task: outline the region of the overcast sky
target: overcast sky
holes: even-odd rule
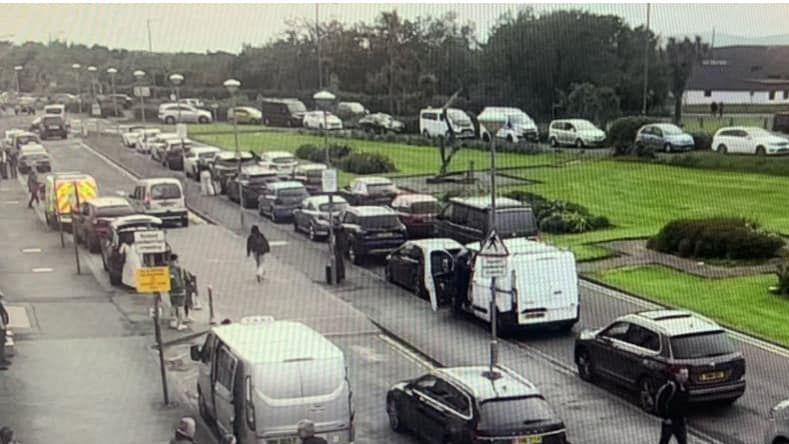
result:
[[[17,5],[3,4],[0,8],[0,40],[11,39],[17,43],[31,40],[45,42],[51,38],[86,44],[101,44],[112,48],[147,49],[146,19],[151,19],[152,42],[154,51],[194,51],[219,50],[238,52],[244,43],[261,44],[278,35],[287,27],[286,21],[297,18],[314,19],[316,7],[312,4],[231,4],[225,5],[203,4],[135,4],[97,5],[75,4],[43,5],[39,4]],[[714,26],[719,33],[750,37],[758,37],[789,33],[786,27],[789,5],[783,4],[760,5],[756,4],[726,5],[706,4],[686,5],[652,4],[652,28],[663,36],[699,33],[709,34]],[[321,20],[336,19],[349,23],[372,20],[380,11],[396,8],[403,16],[411,18],[423,15],[441,15],[454,10],[462,20],[475,22],[480,39],[484,40],[487,32],[502,13],[520,7],[512,4],[320,4]],[[563,4],[532,5],[537,11],[568,8],[582,8],[593,12],[620,15],[630,24],[637,25],[645,22],[645,4]]]

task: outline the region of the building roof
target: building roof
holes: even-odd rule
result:
[[[712,55],[695,66],[687,84],[687,90],[746,91],[759,91],[789,89],[789,46],[731,46],[716,48],[711,52]]]
[[[477,401],[483,401],[492,399],[540,395],[540,391],[529,381],[512,371],[504,367],[496,367],[502,377],[492,380],[486,377],[485,373],[490,369],[486,366],[471,366],[467,367],[441,368],[433,371],[436,375],[446,376],[451,381],[463,386],[472,393]]]

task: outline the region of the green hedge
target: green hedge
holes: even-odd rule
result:
[[[519,190],[512,190],[504,195],[530,205],[538,221],[540,231],[555,234],[580,233],[610,227],[610,221],[604,216],[597,216],[590,213],[588,209],[578,204],[570,202],[549,200],[539,195]]]
[[[350,146],[333,144],[329,146],[329,153],[332,163],[342,170],[354,174],[379,174],[397,171],[393,161],[387,156],[377,153],[369,153],[365,152],[361,153],[354,152]],[[325,156],[326,150],[322,147],[310,144],[306,144],[298,147],[294,153],[296,157],[318,163],[325,163]]]
[[[681,219],[670,222],[662,228],[659,233],[648,241],[647,247],[661,252],[678,255],[682,257],[730,259],[763,259],[775,257],[784,244],[783,239],[778,235],[762,230],[756,222],[743,218],[718,217],[705,219]]]
[[[614,148],[614,153],[618,155],[637,155],[642,156],[651,154],[645,150],[636,149],[634,142],[638,129],[645,125],[659,122],[659,120],[651,117],[641,116],[628,116],[616,119],[611,124],[607,133],[609,141]]]

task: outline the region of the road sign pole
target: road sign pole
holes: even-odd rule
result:
[[[72,237],[74,246],[74,250],[77,272],[78,275],[81,274],[79,253],[78,248],[78,243],[76,223],[75,211],[79,211],[80,205],[79,192],[76,180],[73,185],[75,196],[75,208],[72,208],[71,212],[72,216]]]
[[[169,402],[167,379],[165,367],[163,347],[161,331],[160,318],[161,295],[160,291],[155,293],[154,312],[154,325],[156,342],[158,350],[161,377],[163,394],[164,404],[168,406]]]
[[[490,374],[494,375],[494,368],[497,364],[498,358],[497,325],[497,285],[496,278],[494,275],[491,279],[491,332],[490,355]],[[491,209],[490,215],[491,237],[496,233],[496,150],[495,141],[496,135],[495,133],[490,136],[490,153],[491,157],[490,161]]]

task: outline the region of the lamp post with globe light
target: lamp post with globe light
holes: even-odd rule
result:
[[[106,72],[110,75],[111,83],[111,87],[113,107],[113,114],[116,118],[118,116],[117,101],[115,87],[115,76],[117,73],[117,69],[113,67],[106,69]]]
[[[91,95],[93,100],[95,101],[96,97],[95,85],[97,68],[94,66],[89,66],[87,69],[90,74],[91,78]]]
[[[146,121],[144,107],[144,95],[141,88],[137,91],[139,92],[141,106],[140,111],[141,109],[141,117],[143,125],[145,125]],[[146,75],[145,71],[140,70],[136,70],[133,74],[136,79],[137,79],[138,83],[142,83],[143,80]]]
[[[71,66],[74,70],[76,75],[77,89],[77,96],[79,111],[80,115],[82,112],[82,102],[81,91],[80,74],[81,64],[75,63]]]
[[[240,81],[233,79],[228,79],[223,84],[231,96],[232,100],[232,116],[234,132],[236,158],[237,164],[237,175],[236,180],[238,181],[239,191],[240,220],[242,231],[244,228],[244,203],[243,184],[241,180],[241,159],[238,136],[236,109],[237,104],[236,93],[241,85]]]
[[[18,96],[19,95],[21,91],[20,84],[19,74],[23,69],[24,68],[20,65],[15,65],[14,68],[16,87],[16,91]]]

